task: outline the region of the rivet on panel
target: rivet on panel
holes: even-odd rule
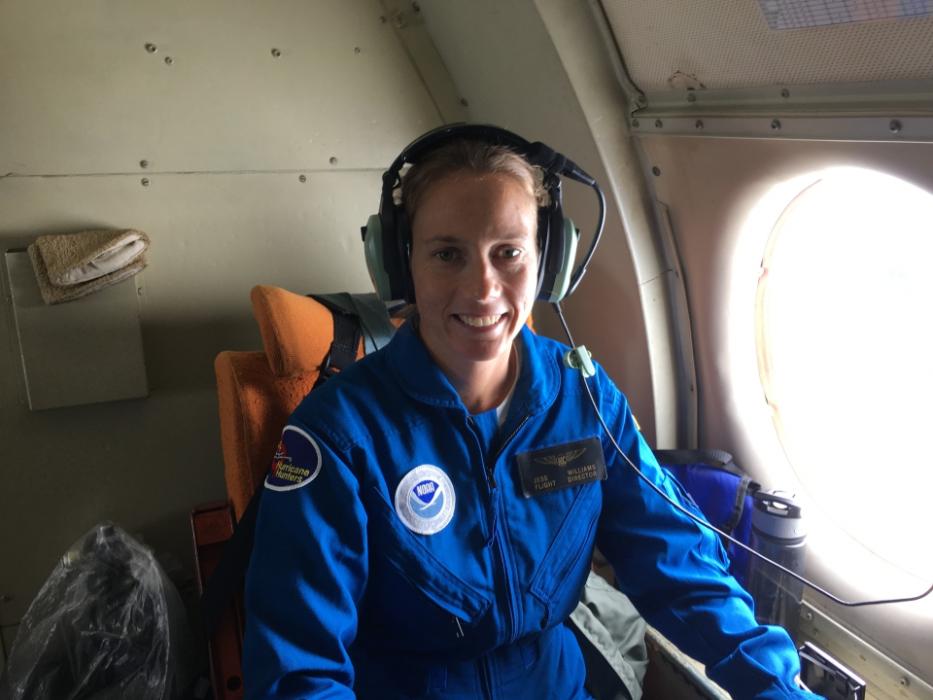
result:
[[[143,178],[139,181],[143,187],[147,187],[151,184],[149,178]]]
[[[640,123],[638,119],[633,119],[631,123],[632,125],[632,127],[637,128],[640,126]]]
[[[277,48],[272,48],[271,51],[271,55],[276,58],[280,57],[282,55],[280,50]]]
[[[696,101],[697,98],[695,92],[691,91],[688,91],[687,96],[687,101],[692,103]]]
[[[421,11],[420,3],[416,2],[412,2],[412,7],[413,11],[417,13]]]
[[[782,127],[781,121],[777,119],[773,119],[770,126],[772,130],[780,130]]]
[[[379,17],[379,22],[383,24],[384,24],[387,22],[387,18],[383,15]]]
[[[805,610],[802,615],[805,620],[809,622],[813,621],[813,615],[812,611],[806,610]]]
[[[705,125],[703,121],[699,119],[695,121],[695,128],[698,130],[703,130]]]
[[[354,53],[358,55],[361,53],[361,48],[357,46],[358,47],[354,47]]]
[[[7,603],[12,601],[12,597],[8,594],[0,594],[0,603]]]
[[[156,53],[158,49],[158,47],[153,43],[146,43],[145,46],[145,50],[149,53]]]
[[[661,171],[659,167],[658,166],[654,166],[653,168],[652,166],[652,171],[653,175],[657,176],[661,176]]]
[[[656,128],[663,128],[663,121],[659,119],[657,119],[654,124]]]
[[[336,165],[338,162],[338,160],[336,156],[331,156],[329,159],[329,163],[332,165]]]
[[[905,688],[909,687],[910,683],[908,678],[905,676],[903,676],[899,678],[898,683],[900,687]]]
[[[786,99],[790,97],[790,93],[789,89],[785,88],[781,90],[781,97]]]
[[[174,61],[172,57],[167,55],[164,59],[165,64],[168,65],[172,65]]]
[[[302,174],[300,174],[298,178],[299,182],[304,183],[308,180],[307,179],[306,175]]]
[[[467,99],[465,98],[460,98],[459,103],[464,107],[468,107],[469,103]]]
[[[901,132],[902,128],[902,124],[899,120],[891,120],[889,124],[889,128],[890,132],[896,134]]]
[[[144,159],[138,162],[141,168],[145,169],[149,167],[149,161]]]

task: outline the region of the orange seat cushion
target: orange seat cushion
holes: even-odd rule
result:
[[[217,356],[215,363],[220,411],[220,424],[227,490],[237,519],[241,516],[254,492],[262,483],[272,459],[282,430],[290,414],[312,387],[317,377],[317,371],[291,377],[278,377],[273,375],[265,354],[261,352],[238,352],[224,351]]]
[[[334,330],[332,314],[326,307],[309,297],[293,293],[278,287],[259,285],[252,289],[251,294],[254,315],[259,326],[265,352],[270,366],[275,375],[281,377],[291,377],[314,371],[318,371],[330,348]],[[363,350],[362,343],[356,358],[362,357]]]

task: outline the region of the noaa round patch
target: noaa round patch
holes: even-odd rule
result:
[[[277,491],[289,491],[306,485],[315,479],[320,471],[322,463],[321,451],[315,440],[302,429],[290,425],[285,427],[278,445],[268,474],[265,480],[265,488]]]
[[[453,517],[456,499],[452,483],[446,473],[436,466],[426,464],[414,468],[402,478],[395,492],[395,508],[399,517],[406,526],[415,533],[426,535],[436,534],[445,528]]]

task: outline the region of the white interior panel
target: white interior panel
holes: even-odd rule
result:
[[[693,327],[699,390],[699,445],[728,450],[758,479],[778,486],[787,466],[766,411],[765,422],[757,436],[749,427],[749,405],[738,401],[741,382],[757,382],[757,369],[753,355],[748,375],[736,360],[729,335],[737,314],[755,316],[754,292],[738,300],[731,296],[734,255],[749,235],[752,210],[761,214],[765,196],[800,176],[832,166],[858,166],[882,171],[933,192],[933,144],[861,143],[672,137],[645,137],[640,139],[649,163],[661,170],[654,182],[659,200],[668,204],[686,278]],[[933,610],[928,601],[900,605],[846,609],[815,596],[810,599],[890,653],[925,680],[933,678],[929,647]],[[845,563],[828,567],[820,560],[830,553],[811,550],[808,557],[808,572],[842,598],[857,599],[904,596],[919,593],[929,582],[888,578],[888,585],[868,591],[861,584],[868,579],[868,571]],[[902,436],[872,433],[872,415],[887,409],[866,400],[864,424],[851,426],[851,440],[864,441],[864,449],[877,452],[878,479],[885,479],[885,442],[902,440]],[[759,253],[749,252],[745,264],[755,276],[764,248]],[[790,201],[772,205],[767,232]],[[852,503],[871,518],[873,503]],[[859,377],[853,377],[853,389],[858,390]],[[757,394],[764,408],[763,393],[759,386]],[[747,340],[754,356],[754,337]],[[919,464],[926,457],[918,452]],[[844,480],[838,485],[844,494]]]
[[[684,2],[680,0],[601,0],[633,81],[643,90],[756,87],[769,85],[933,79],[933,16],[882,20],[789,30],[771,30],[757,0],[715,0],[711,2]]]
[[[145,397],[148,392],[140,329],[138,291],[134,277],[70,302],[51,305],[44,303],[33,264],[27,251],[9,251],[5,255],[19,348],[30,409],[35,410]]]

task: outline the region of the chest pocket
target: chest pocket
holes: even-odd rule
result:
[[[405,648],[414,650],[435,651],[446,642],[454,644],[481,618],[491,605],[489,598],[461,578],[431,552],[416,534],[407,529],[397,516],[393,508],[379,491],[374,488],[368,494],[368,508],[371,520],[369,531],[372,567],[367,593],[371,600],[370,612],[371,622],[382,628],[380,635]]]
[[[589,560],[592,554],[595,532],[602,501],[601,482],[596,482],[581,487],[567,512],[531,581],[529,591],[544,609],[542,627],[546,628],[564,620],[576,606],[581,590],[589,571]]]

